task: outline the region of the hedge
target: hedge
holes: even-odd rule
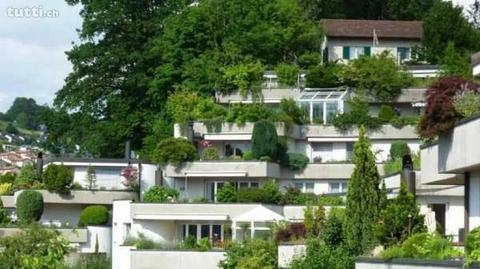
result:
[[[24,190],[18,197],[16,201],[16,210],[19,221],[26,222],[36,221],[40,220],[44,210],[44,203],[42,194],[39,192],[31,190]]]
[[[82,211],[79,218],[79,226],[96,225],[104,225],[108,223],[109,217],[108,209],[104,206],[98,205],[94,206],[89,206],[82,210]]]

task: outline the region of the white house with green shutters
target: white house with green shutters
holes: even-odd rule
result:
[[[389,51],[391,55],[395,57],[400,64],[411,59],[412,55],[412,50],[415,46],[420,44],[423,34],[422,23],[419,21],[398,21],[376,20],[355,20],[333,19],[326,19],[321,21],[325,36],[322,48],[323,50],[324,60],[332,62],[336,61],[346,63],[357,58],[361,55],[369,55],[378,54],[384,51]]]

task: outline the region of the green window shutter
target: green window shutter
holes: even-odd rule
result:
[[[344,46],[343,49],[343,59],[349,60],[350,58],[350,47],[346,46]]]
[[[364,48],[364,54],[367,56],[371,56],[371,47],[367,46],[365,47]]]

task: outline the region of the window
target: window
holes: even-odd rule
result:
[[[192,236],[198,240],[202,239],[203,238],[208,238],[213,242],[223,241],[223,228],[221,224],[183,224],[181,225],[183,233],[182,235],[182,239],[184,239],[189,236]]]
[[[313,122],[316,123],[323,123],[323,109],[324,103],[322,102],[318,102],[320,103],[313,103]]]
[[[352,142],[347,142],[346,144],[347,156],[347,160],[351,161],[353,159],[353,155],[354,143]]]
[[[347,192],[347,182],[330,182],[329,185],[329,192],[332,193],[342,193]]]
[[[210,225],[201,225],[200,238],[210,238]]]
[[[311,123],[327,124],[332,120],[335,115],[343,113],[343,101],[347,91],[340,89],[325,89],[308,89],[304,90],[302,94],[298,99],[299,104],[301,108],[305,110],[306,114],[309,118]]]
[[[330,123],[333,118],[337,115],[338,111],[338,106],[337,102],[327,102],[326,105],[326,123]]]
[[[207,194],[209,194],[210,195],[206,197],[210,197],[210,201],[216,201],[216,195],[220,189],[224,186],[225,182],[221,181],[216,181],[214,182],[209,182],[211,183],[207,185]]]
[[[294,185],[294,187],[298,189],[303,193],[314,193],[314,183],[312,182],[295,182]]]
[[[360,57],[360,56],[365,54],[365,48],[363,47],[351,47],[350,50],[350,59],[356,59]]]
[[[324,142],[320,143],[312,143],[312,150],[315,152],[329,152],[333,151],[333,143],[329,142]]]
[[[397,58],[399,62],[400,63],[401,63],[406,60],[410,59],[410,48],[404,47],[398,47],[397,50]]]
[[[246,181],[244,182],[238,182],[236,185],[237,189],[246,188],[258,188],[259,184],[258,182],[254,182]]]
[[[197,225],[189,224],[191,225],[188,225],[187,237],[188,236],[192,236],[196,238],[197,238]]]

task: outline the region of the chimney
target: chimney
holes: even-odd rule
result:
[[[413,163],[412,158],[410,154],[407,154],[403,156],[402,161],[402,166],[401,179],[405,184],[408,190],[415,196],[416,194],[416,175],[414,170],[413,169]]]
[[[40,151],[37,155],[36,166],[37,177],[39,180],[42,176],[43,172],[43,153],[41,152]]]
[[[129,161],[130,161],[131,157],[131,149],[130,140],[127,140],[126,144],[125,142],[125,159]]]

